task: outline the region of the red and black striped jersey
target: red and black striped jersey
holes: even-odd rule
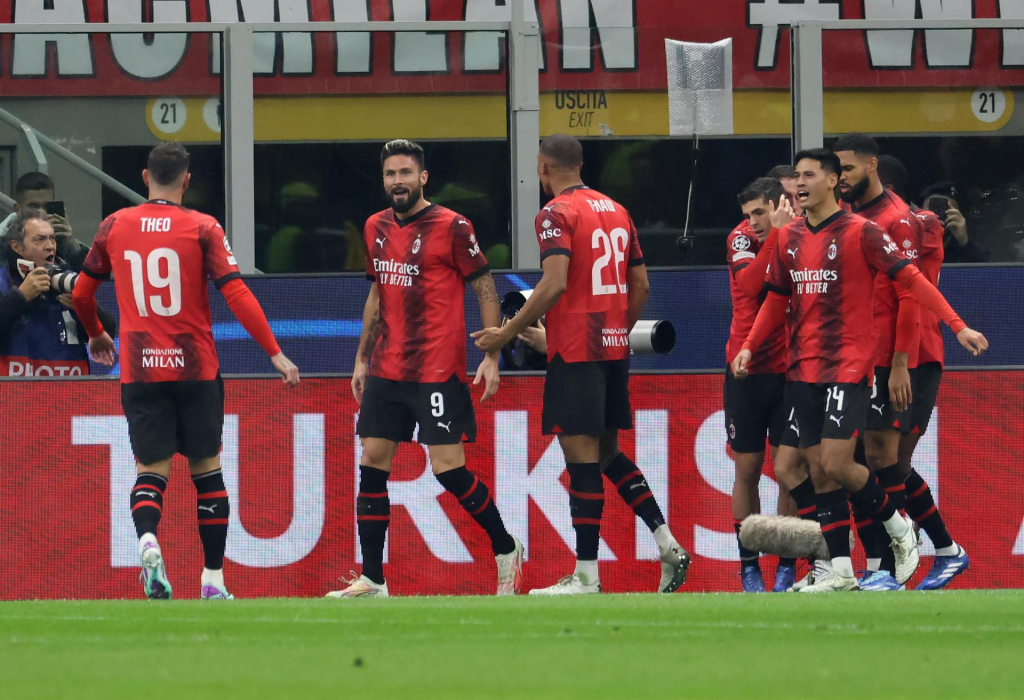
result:
[[[815,227],[802,218],[792,222],[780,231],[777,248],[769,267],[768,282],[769,290],[791,297],[786,323],[788,342],[787,380],[814,383],[856,383],[873,374],[876,335],[872,314],[875,272],[880,271],[891,277],[910,262],[902,253],[898,244],[888,235],[862,217],[840,210]]]
[[[565,362],[601,361],[626,359],[630,355],[627,324],[628,295],[627,268],[644,263],[634,224],[626,208],[602,194],[583,185],[564,190],[538,213],[535,222],[542,261],[553,254],[570,256],[566,290],[546,316],[549,362],[557,355]]]
[[[736,276],[751,264],[765,243],[760,242],[748,222],[744,221],[727,236],[727,262],[729,270],[730,291],[733,311],[729,337],[726,348],[726,364],[731,363],[741,349],[752,327],[765,296],[762,274],[761,290],[757,296],[751,296],[743,291],[737,281]],[[780,374],[786,372],[786,338],[785,329],[781,327],[771,333],[767,340],[754,352],[748,366],[749,374]],[[764,251],[770,255],[772,251]]]
[[[922,273],[934,286],[938,287],[939,277],[944,255],[943,239],[945,234],[944,223],[932,212],[918,209],[914,214],[922,226],[922,235],[918,258],[915,263]],[[920,346],[916,357],[911,357],[911,367],[933,362],[944,363],[944,348],[939,318],[932,312],[922,306],[920,313]]]
[[[98,279],[106,279],[113,273],[120,316],[121,383],[202,380],[214,380],[220,370],[212,333],[208,289],[208,278],[219,289],[241,275],[223,230],[214,218],[162,200],[154,200],[138,206],[119,210],[102,222],[83,267],[83,273]]]
[[[397,219],[392,209],[382,210],[368,219],[363,230],[367,249],[366,270],[368,278],[376,282],[379,299],[380,334],[372,354],[370,370],[371,375],[391,380],[430,383],[446,381],[454,374],[466,382],[466,329],[464,307],[465,284],[487,273],[489,269],[470,221],[453,210],[433,204],[405,220]]]
[[[853,208],[853,212],[875,224],[902,248],[903,255],[913,262],[917,259],[921,245],[922,225],[910,208],[898,195],[886,189],[883,193],[863,207]],[[876,275],[873,313],[877,334],[876,352],[874,362],[875,366],[891,367],[896,341],[896,331],[899,306],[898,294],[893,281],[884,275]]]

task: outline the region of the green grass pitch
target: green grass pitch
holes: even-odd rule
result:
[[[220,602],[0,602],[0,697],[9,700],[25,698],[213,698],[488,698],[492,697],[671,698],[1024,698],[1024,591],[965,591],[940,593],[860,593],[813,596],[794,594],[704,594],[587,596],[569,599],[405,598],[342,601],[291,599]]]

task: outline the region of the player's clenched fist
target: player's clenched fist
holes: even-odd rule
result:
[[[273,366],[280,373],[285,384],[290,387],[298,386],[300,380],[298,368],[282,353],[278,353],[271,358]]]
[[[745,348],[737,354],[732,363],[732,371],[734,376],[738,379],[745,378],[749,374],[748,369],[748,365],[751,359],[752,355],[751,351]]]

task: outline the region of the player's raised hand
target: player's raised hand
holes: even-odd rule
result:
[[[90,339],[89,344],[89,350],[94,362],[106,366],[113,366],[115,357],[115,345],[113,340],[108,333],[104,332],[99,336]]]
[[[774,202],[769,201],[769,219],[773,228],[779,229],[796,219],[796,214],[789,201],[785,195],[781,196],[777,207]]]
[[[283,353],[279,353],[270,358],[275,369],[280,373],[285,384],[290,387],[298,386],[300,380],[298,369]]]
[[[911,381],[908,369],[904,366],[897,366],[894,364],[890,371],[888,383],[889,395],[894,410],[898,413],[906,411],[909,407],[913,399]]]
[[[358,405],[361,405],[363,394],[368,373],[368,366],[367,362],[357,359],[353,372],[351,383],[353,395]]]
[[[750,350],[744,348],[737,354],[732,363],[732,371],[734,376],[738,379],[743,379],[749,375],[748,367],[752,354]]]
[[[964,327],[956,336],[961,345],[969,351],[974,356],[979,356],[989,347],[989,343],[983,334],[968,327]]]
[[[503,337],[501,329],[495,327],[487,328],[471,333],[470,337],[474,339],[476,347],[488,354],[498,352],[506,343]]]
[[[480,364],[477,370],[473,384],[475,386],[479,385],[481,381],[485,381],[485,390],[481,402],[485,402],[497,393],[500,380],[497,356],[488,354]]]

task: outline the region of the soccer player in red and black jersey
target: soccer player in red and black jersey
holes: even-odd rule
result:
[[[365,225],[367,277],[372,282],[364,310],[363,325],[351,386],[360,410],[357,428],[362,444],[359,491],[357,498],[357,525],[363,559],[363,572],[344,589],[326,594],[339,599],[367,596],[385,597],[389,594],[382,568],[386,532],[390,518],[387,482],[398,443],[416,440],[427,447],[435,477],[489,535],[498,570],[497,595],[513,595],[521,589],[523,546],[507,532],[487,485],[467,469],[463,443],[476,440],[476,421],[466,374],[466,334],[463,299],[467,282],[475,291],[485,326],[500,322],[500,308],[494,282],[470,221],[454,211],[431,203],[422,196],[428,178],[422,146],[406,140],[388,142],[380,153],[384,188],[390,207],[370,217]],[[485,382],[484,402],[498,391],[498,352],[489,353],[478,367],[474,384]]]
[[[790,450],[799,448],[795,427],[788,423],[784,399],[786,355],[785,329],[780,328],[758,349],[748,368],[750,377],[738,382],[727,366],[724,387],[724,407],[728,443],[732,447],[736,473],[732,495],[733,518],[738,540],[741,522],[748,516],[760,512],[758,487],[764,461],[766,437],[777,465],[780,446],[787,437]],[[726,351],[727,364],[737,355],[753,324],[764,295],[764,277],[776,243],[779,229],[796,217],[779,179],[765,177],[754,181],[737,196],[745,220],[727,237],[726,250],[733,314]],[[742,587],[745,592],[765,592],[758,552],[747,549],[739,542]],[[795,582],[795,559],[780,558],[773,591],[786,592]],[[779,514],[788,514],[789,492],[784,484],[779,493]],[[813,507],[813,486],[808,482],[803,494]],[[807,480],[805,473],[802,478],[794,477],[801,483]]]
[[[900,251],[900,246],[874,224],[840,208],[833,195],[841,173],[840,161],[830,150],[814,149],[797,154],[798,196],[807,216],[782,228],[768,274],[769,294],[742,349],[731,366],[737,377],[745,376],[753,353],[778,325],[786,324],[788,339],[787,391],[816,483],[817,516],[832,558],[832,573],[802,590],[813,593],[856,589],[858,585],[852,566],[849,549],[850,524],[848,499],[885,525],[896,555],[895,577],[903,584],[914,572],[919,562],[914,530],[896,510],[874,474],[854,460],[855,438],[864,431],[870,397],[868,385],[875,353],[875,334],[872,314],[874,274],[880,270],[908,288],[923,306],[932,310],[957,332],[958,340],[975,355],[988,348],[984,336],[963,323],[940,294]]]
[[[544,192],[555,197],[536,217],[536,230],[540,245],[543,276],[524,306],[503,328],[487,327],[472,334],[481,350],[495,353],[546,314],[548,366],[545,383],[542,428],[545,435],[557,434],[570,477],[570,509],[576,537],[577,563],[575,572],[547,589],[534,589],[530,594],[561,595],[601,592],[597,560],[604,495],[601,472],[653,533],[661,553],[662,575],[658,591],[673,592],[684,582],[690,558],[672,535],[641,471],[618,447],[618,430],[633,428],[628,389],[629,367],[629,334],[647,300],[649,285],[636,230],[627,211],[618,203],[582,184],[582,147],[577,139],[558,133],[543,140],[538,157],[538,174]]]
[[[897,508],[904,509],[926,531],[935,548],[935,559],[927,575],[917,586],[917,590],[933,590],[945,587],[954,577],[966,571],[970,564],[968,554],[950,535],[928,485],[912,466],[912,458],[920,437],[927,431],[936,400],[943,370],[944,350],[939,320],[930,310],[922,309],[920,316],[920,343],[916,356],[912,355],[910,361],[913,395],[909,416],[900,416],[899,469],[895,484],[887,487]],[[944,255],[943,241],[945,226],[935,213],[911,207],[922,228],[922,235],[916,263],[922,273],[936,287]],[[896,158],[884,155],[879,157],[879,177],[884,186],[903,196],[906,184],[906,169]]]
[[[899,287],[886,275],[875,275],[873,314],[877,337],[873,383],[866,428],[863,438],[864,458],[867,467],[874,472],[888,493],[893,493],[902,486],[897,463],[900,436],[899,423],[908,421],[912,390],[909,362],[919,343],[919,304],[908,291]],[[922,226],[909,207],[898,195],[884,188],[877,173],[879,149],[874,139],[864,134],[853,133],[842,137],[835,142],[833,150],[840,159],[842,170],[839,187],[844,207],[869,220],[900,245],[907,259],[916,260],[921,243]],[[861,590],[899,590],[902,586],[893,578],[894,558],[885,528],[868,514],[854,508],[854,520],[867,555],[867,572],[860,582]]]
[[[190,180],[188,152],[179,143],[165,143],[151,150],[143,179],[149,189],[149,202],[117,211],[102,222],[73,292],[74,307],[90,337],[90,351],[97,362],[113,365],[115,344],[97,320],[95,293],[102,279],[115,278],[122,337],[121,399],[137,464],[137,481],[131,493],[131,512],[139,538],[145,594],[151,599],[170,599],[172,592],[156,536],[174,453],[186,456],[197,492],[197,514],[205,561],[201,582],[202,599],[231,599],[224,585],[223,563],[230,507],[220,466],[224,390],[212,333],[207,280],[211,279],[245,329],[257,340],[289,387],[299,383],[298,370],[280,350],[258,302],[243,281],[223,230],[213,218],[180,206]]]

